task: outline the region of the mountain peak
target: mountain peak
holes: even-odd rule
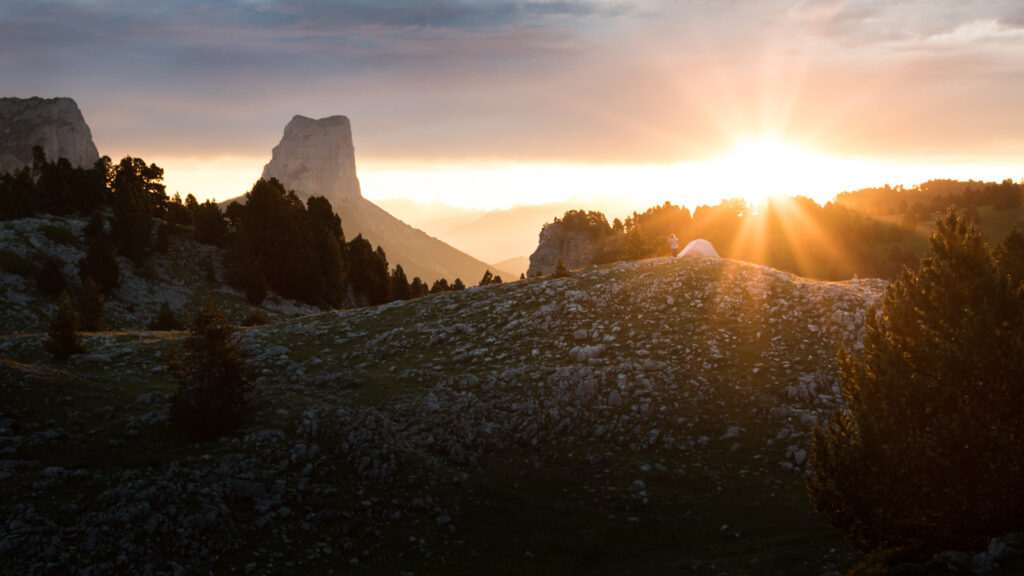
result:
[[[294,190],[302,196],[324,196],[335,206],[339,206],[341,200],[361,197],[361,188],[356,174],[354,146],[350,121],[347,117],[338,115],[316,119],[296,114],[286,126],[280,143],[274,147],[271,160],[264,168],[262,178],[277,178],[288,190]]]
[[[32,148],[37,145],[41,146],[49,160],[54,161],[62,157],[67,158],[74,167],[91,167],[99,157],[91,132],[76,102],[69,97],[47,98],[36,97],[26,98],[0,97],[0,173],[19,169],[32,164]]]

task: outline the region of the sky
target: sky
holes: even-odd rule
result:
[[[293,114],[317,117],[342,114],[351,118],[362,190],[369,199],[402,197],[484,209],[564,199],[631,198],[642,208],[666,200],[691,206],[723,196],[758,197],[768,193],[802,193],[822,200],[842,190],[886,184],[912,184],[932,178],[1022,179],[1024,163],[1024,2],[987,0],[650,0],[335,0],[111,0],[2,0],[0,19],[0,96],[73,96],[81,107],[101,154],[138,156],[164,167],[169,190],[222,199],[244,193],[258,177]]]

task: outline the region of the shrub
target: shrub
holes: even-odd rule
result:
[[[264,325],[269,321],[267,316],[262,310],[254,309],[246,316],[242,323],[242,326],[249,327]]]
[[[171,361],[171,370],[179,382],[179,388],[172,400],[172,417],[188,435],[201,438],[216,437],[237,428],[243,420],[245,409],[245,390],[247,386],[246,368],[239,355],[238,345],[234,338],[234,327],[228,323],[222,311],[214,307],[212,300],[208,298],[204,306],[191,320],[190,334],[184,344],[185,351],[182,359]]]
[[[63,244],[73,246],[78,244],[79,240],[72,231],[64,227],[50,224],[44,224],[39,227],[39,231],[50,240],[59,244]]]
[[[846,405],[823,427],[816,428],[812,442],[808,486],[813,503],[862,551],[902,547],[924,556],[943,549],[973,547],[992,537],[1024,527],[1024,452],[1020,444],[1024,432],[1024,291],[1013,285],[989,251],[977,230],[950,213],[931,238],[931,251],[915,271],[907,269],[888,287],[878,315],[869,315],[863,355],[841,357],[841,386]]]
[[[60,296],[57,307],[51,320],[47,339],[44,343],[45,349],[53,355],[55,359],[63,361],[75,354],[84,352],[85,350],[78,332],[79,328],[79,321],[66,290]]]

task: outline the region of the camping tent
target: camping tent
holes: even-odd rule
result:
[[[685,247],[676,257],[679,258],[687,257],[710,258],[720,258],[712,244],[708,241],[703,239],[697,239],[688,243]]]

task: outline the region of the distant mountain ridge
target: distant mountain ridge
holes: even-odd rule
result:
[[[296,114],[286,127],[281,142],[274,147],[271,159],[263,170],[262,178],[277,178],[288,190],[293,190],[302,197],[323,196],[327,198],[341,218],[346,238],[350,239],[361,233],[372,244],[383,247],[391,266],[400,264],[409,278],[416,276],[429,283],[441,278],[452,280],[459,277],[468,285],[473,285],[489,269],[494,273],[505,273],[403,222],[363,197],[355,170],[355,155],[350,122],[345,116],[333,116],[316,120]]]

